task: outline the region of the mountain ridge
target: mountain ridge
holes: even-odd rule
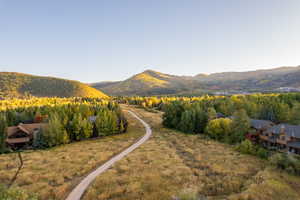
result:
[[[107,84],[97,83],[90,85],[95,88],[102,90],[109,95],[118,96],[126,95],[127,96],[140,95],[144,96],[151,95],[162,95],[185,94],[199,94],[201,93],[236,90],[243,91],[256,92],[274,90],[277,88],[286,87],[291,87],[300,88],[300,66],[293,67],[285,66],[269,69],[263,69],[241,72],[221,72],[209,74],[197,74],[193,76],[182,76],[167,74],[152,70],[146,70],[140,73],[134,75],[123,81],[111,82]]]

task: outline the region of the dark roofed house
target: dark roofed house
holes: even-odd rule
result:
[[[7,130],[7,137],[6,142],[9,146],[18,147],[23,146],[31,142],[34,138],[36,133],[37,133],[43,128],[47,126],[47,124],[45,123],[35,123],[31,124],[20,124],[17,126],[8,127]]]
[[[253,129],[248,133],[246,134],[246,138],[252,141],[253,142],[257,143],[258,142],[260,137],[262,136],[264,131],[273,126],[274,126],[274,123],[270,121],[266,120],[250,119],[250,127]]]
[[[299,125],[279,124],[277,125],[272,127],[266,130],[265,134],[266,134],[270,137],[275,138],[275,142],[277,147],[281,150],[290,152],[300,154],[300,127]]]

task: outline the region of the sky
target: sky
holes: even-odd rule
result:
[[[89,83],[103,81],[122,80],[148,69],[179,75],[194,75],[200,73],[209,73],[229,71],[245,71],[257,69],[264,69],[282,66],[295,66],[300,65],[300,0],[131,0],[4,0],[0,0],[0,71],[10,71],[65,78]]]

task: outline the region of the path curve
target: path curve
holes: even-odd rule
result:
[[[149,124],[148,124],[139,117],[134,113],[130,111],[128,111],[131,115],[137,119],[144,125],[146,132],[146,134],[138,141],[117,155],[112,158],[92,172],[83,179],[71,192],[66,199],[67,200],[80,200],[82,196],[87,189],[88,187],[91,183],[96,177],[104,172],[109,168],[115,163],[120,160],[128,154],[134,150],[141,145],[151,137],[152,131]]]

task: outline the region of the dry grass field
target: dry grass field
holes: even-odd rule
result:
[[[186,135],[172,130],[166,129],[161,126],[161,114],[148,112],[141,109],[134,108],[134,111],[152,126],[153,130],[153,135],[151,139],[124,159],[119,162],[105,173],[96,179],[83,198],[85,200],[133,200],[137,199],[144,200],[170,200],[178,198],[182,200],[205,199],[256,200],[295,200],[300,199],[300,177],[291,176],[268,167],[266,162],[255,157],[241,154],[233,150],[230,146],[213,141],[194,135]]]
[[[30,151],[23,152],[24,166],[20,172],[14,185],[31,193],[36,193],[41,200],[63,200],[73,187],[88,173],[95,168],[103,163],[111,157],[131,144],[144,134],[144,127],[138,122],[131,115],[127,114],[127,117],[130,123],[128,133],[114,136],[109,136],[104,138],[84,141],[57,147],[46,150]],[[4,155],[0,155],[0,180],[1,184],[8,184],[18,168],[18,163],[17,154],[8,154]]]

